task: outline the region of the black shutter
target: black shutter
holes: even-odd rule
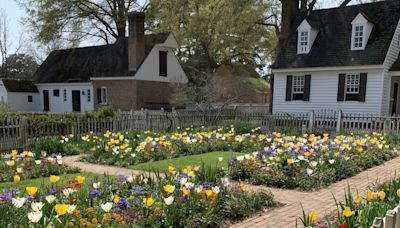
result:
[[[311,80],[311,75],[305,75],[304,91],[303,100],[306,101],[310,101],[310,96]]]
[[[101,88],[97,88],[97,102],[99,105],[102,101],[101,96]]]
[[[344,74],[339,74],[338,88],[337,101],[344,101],[345,93],[345,87],[346,75]]]
[[[167,76],[167,56],[168,52],[166,51],[159,51],[159,66],[160,76]]]
[[[367,101],[366,100],[366,95],[367,79],[367,73],[361,73],[360,76],[360,83],[359,88],[358,101],[363,102]]]
[[[292,87],[293,77],[292,75],[288,75],[287,77],[286,90],[286,101],[291,101],[292,99]]]

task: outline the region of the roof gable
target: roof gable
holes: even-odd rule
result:
[[[54,83],[77,82],[89,82],[91,77],[103,77],[126,76],[134,76],[136,72],[129,72],[128,67],[128,38],[126,38],[109,45],[97,46],[60,50],[53,51],[34,74],[35,83]],[[142,62],[156,44],[164,43],[168,37],[170,33],[161,33],[159,34],[151,34],[145,36],[145,56]]]
[[[279,53],[273,66],[274,69],[300,68],[313,67],[347,66],[370,65],[381,65],[383,64],[400,17],[400,1],[394,0],[387,0],[385,1],[358,5],[354,5],[341,8],[326,9],[313,11],[307,16],[300,16],[296,19],[293,27],[286,41],[282,43]],[[367,44],[365,50],[357,51],[352,51],[351,48],[352,21],[361,13],[370,22],[374,25]],[[313,28],[318,27],[318,34],[312,48],[307,55],[297,55],[297,27],[305,18]]]

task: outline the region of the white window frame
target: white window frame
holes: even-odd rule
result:
[[[292,83],[292,94],[304,94],[305,79],[305,75],[300,75],[302,76],[293,76]]]
[[[87,102],[91,102],[92,99],[91,94],[91,90],[89,89],[87,89]]]
[[[301,54],[305,54],[309,52],[310,40],[310,31],[306,30],[300,30],[298,34],[298,53]]]
[[[101,104],[107,104],[107,88],[105,87],[101,87],[101,97],[100,95],[101,99]]]
[[[352,47],[355,51],[356,50],[364,49],[365,43],[365,32],[366,34],[365,28],[366,28],[364,24],[355,24],[353,30]]]
[[[360,88],[360,74],[346,74],[345,87],[345,93],[348,94],[359,94]]]

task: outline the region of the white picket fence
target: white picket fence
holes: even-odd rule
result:
[[[400,205],[398,206],[392,210],[387,211],[386,216],[383,218],[375,218],[375,219],[371,228],[400,228]]]

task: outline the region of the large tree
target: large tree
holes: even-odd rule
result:
[[[262,67],[271,59],[277,41],[274,28],[270,26],[266,26],[260,23],[264,20],[265,16],[272,6],[270,1],[260,0],[150,0],[147,12],[147,23],[151,31],[156,32],[162,32],[171,31],[176,37],[179,42],[180,46],[178,53],[181,59],[185,62],[191,62],[195,68],[204,70],[209,72],[216,68],[223,63],[236,62],[240,62]]]
[[[101,39],[106,43],[111,43],[117,39],[126,36],[127,18],[127,12],[139,9],[138,0],[16,0],[21,6],[25,8],[28,15],[25,20],[32,29],[36,39],[42,43],[46,43],[58,39],[65,39],[71,42],[72,45],[77,45],[84,39],[96,37]]]
[[[39,66],[38,64],[32,56],[25,54],[11,54],[6,58],[6,62],[7,64],[4,68],[4,70],[0,77],[5,78],[31,79],[34,73],[37,69]]]

